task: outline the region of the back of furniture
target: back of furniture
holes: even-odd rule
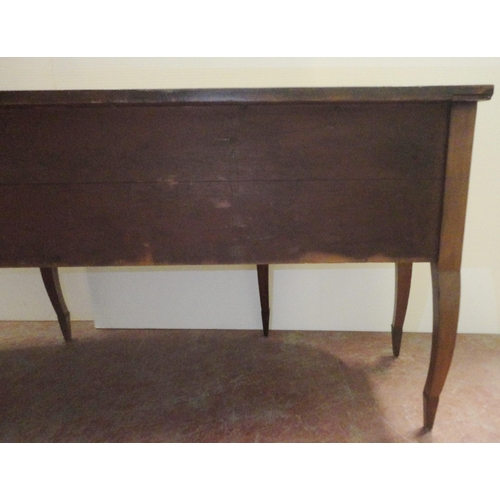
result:
[[[343,89],[265,89],[248,91],[136,92],[123,91],[23,92],[0,92],[0,267],[171,264],[220,264],[360,261],[435,261],[438,256],[450,116],[454,93],[449,90],[420,95],[416,89],[372,89],[347,92]],[[487,95],[488,87],[477,87],[475,93]]]

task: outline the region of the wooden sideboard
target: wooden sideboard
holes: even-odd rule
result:
[[[393,352],[398,356],[410,287],[412,262],[431,263],[435,315],[430,365],[424,392],[424,427],[431,429],[454,350],[459,312],[461,255],[477,101],[491,98],[493,86],[347,88],[61,91],[0,91],[0,267],[39,267],[66,340],[71,339],[70,318],[59,285],[57,267],[186,264],[256,264],[265,335],[269,327],[268,265],[278,263],[394,262],[396,266],[396,294],[392,333]]]

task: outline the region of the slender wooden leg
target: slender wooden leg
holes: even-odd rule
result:
[[[269,299],[269,265],[257,265],[257,269],[259,290],[261,307],[261,312],[264,336],[268,337],[269,329],[269,320],[270,316]]]
[[[43,281],[47,292],[58,318],[59,324],[64,338],[67,342],[71,340],[71,331],[70,314],[65,303],[60,284],[58,270],[56,267],[44,267],[40,269]]]
[[[424,427],[430,430],[433,426],[440,395],[446,379],[451,363],[456,341],[459,311],[460,293],[460,270],[439,270],[437,264],[431,264],[433,291],[433,332],[431,357],[428,375],[424,390]]]
[[[407,309],[411,283],[412,271],[412,263],[396,263],[396,277],[394,315],[391,329],[392,337],[392,347],[394,356],[399,356],[403,330],[403,327]]]

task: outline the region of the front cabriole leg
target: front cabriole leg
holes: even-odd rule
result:
[[[433,333],[430,365],[424,391],[424,427],[430,430],[433,426],[441,391],[444,385],[451,363],[456,342],[460,299],[460,270],[439,271],[437,264],[431,264],[433,291]]]
[[[433,427],[440,394],[445,382],[452,360],[457,335],[460,295],[460,274],[467,200],[476,110],[477,102],[452,102],[451,106],[447,156],[446,160],[443,205],[438,255],[436,261],[431,264],[433,291],[433,333],[430,366],[424,390],[424,427],[429,430]]]

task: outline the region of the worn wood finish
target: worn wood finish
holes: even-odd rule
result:
[[[400,262],[395,264],[395,280],[396,284],[395,289],[395,300],[393,321],[391,328],[393,353],[395,357],[399,356],[404,322],[406,314],[408,303],[411,284],[412,270],[412,263],[404,263]]]
[[[72,340],[70,313],[65,302],[62,291],[59,278],[58,269],[54,267],[42,267],[40,269],[44,285],[46,289],[47,293],[56,313],[63,336],[66,341]]]
[[[184,264],[257,264],[264,334],[269,330],[268,263],[395,262],[397,266],[397,287],[393,325],[393,345],[395,356],[399,351],[413,262],[431,262],[434,294],[433,342],[430,366],[424,393],[426,427],[431,428],[453,353],[458,318],[460,266],[476,101],[490,99],[493,86],[383,88],[251,89],[0,92],[0,267],[39,266],[67,337],[69,323],[57,278],[57,266]]]
[[[399,260],[426,261],[436,260],[439,247],[439,225],[442,191],[442,181],[422,179],[418,182],[395,180],[367,181],[344,181],[234,182],[182,183],[172,186],[167,183],[0,185],[0,247],[0,266],[71,266],[185,264],[300,263],[362,261],[387,262]]]

